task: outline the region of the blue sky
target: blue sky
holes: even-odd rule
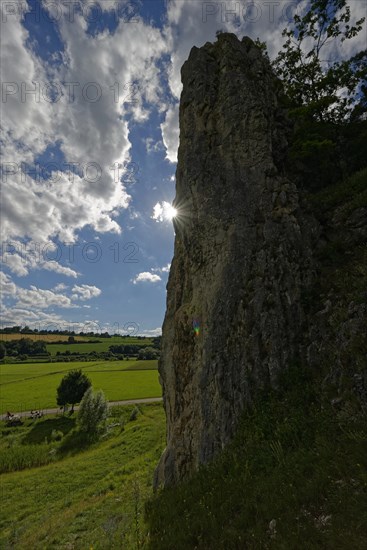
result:
[[[28,0],[2,3],[1,37],[2,75],[1,127],[2,161],[1,283],[2,325],[25,324],[36,328],[88,330],[159,335],[164,315],[167,279],[173,252],[174,236],[170,205],[175,195],[175,176],[178,141],[178,103],[181,89],[180,70],[192,47],[214,40],[218,28],[267,41],[270,57],[274,56],[282,44],[281,30],[290,24],[294,13],[307,5],[307,1],[281,2],[275,1],[205,2],[198,0],[119,0],[59,2]],[[334,57],[349,55],[363,47],[363,35],[343,45],[344,49],[330,52]],[[350,2],[355,17],[364,16],[363,2]]]

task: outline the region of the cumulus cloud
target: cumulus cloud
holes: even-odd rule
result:
[[[165,273],[169,272],[171,267],[171,264],[169,263],[165,266],[156,268],[152,268],[152,272]]]
[[[172,204],[166,201],[157,202],[153,208],[153,215],[150,217],[158,222],[170,222],[175,215],[176,215],[176,211],[172,205]]]
[[[2,48],[4,55],[1,80],[10,83],[2,122],[4,131],[3,156],[8,171],[3,180],[3,235],[5,239],[27,238],[44,242],[57,237],[64,242],[75,242],[77,231],[89,225],[99,232],[122,232],[114,218],[120,209],[128,208],[130,198],[121,181],[124,165],[129,159],[129,119],[144,120],[149,114],[149,106],[159,104],[161,91],[160,74],[155,64],[166,50],[166,44],[159,30],[143,22],[139,17],[127,24],[122,17],[113,33],[107,30],[95,35],[89,34],[86,19],[77,12],[72,22],[68,16],[69,11],[66,5],[60,3],[58,13],[64,12],[58,22],[60,37],[64,44],[63,62],[52,67],[35,54],[30,45],[30,37],[20,17],[10,16],[2,27]],[[65,159],[64,167],[51,169],[51,179],[47,180],[34,174],[25,176],[23,168],[32,169],[38,156],[57,143]],[[54,264],[42,267],[74,277],[76,273]],[[17,274],[26,274],[33,265],[18,265],[14,259],[12,264]],[[20,98],[22,86],[27,90],[38,89],[37,95],[27,94],[24,101]],[[57,100],[51,102],[48,95],[50,84],[57,93]],[[101,2],[102,10],[114,9],[117,3]],[[52,12],[53,6],[46,3],[44,7]],[[73,87],[64,83],[76,83]]]
[[[88,285],[84,284],[80,285],[76,285],[72,286],[73,298],[79,299],[83,301],[91,299],[91,298],[99,296],[101,294],[101,290],[95,286]]]
[[[60,315],[50,312],[37,311],[37,312],[30,309],[26,309],[15,307],[10,308],[8,307],[3,307],[2,310],[1,320],[3,326],[24,326],[26,325],[32,328],[52,330],[57,329],[63,330],[67,329],[71,330],[75,330],[75,328],[70,326],[70,324],[65,322]]]
[[[133,284],[136,284],[140,282],[146,282],[155,283],[161,281],[161,277],[159,275],[149,272],[141,272],[132,279]]]
[[[2,298],[5,296],[15,296],[16,292],[16,286],[13,282],[9,276],[2,272],[0,272],[0,294]]]
[[[17,287],[16,297],[17,301],[17,307],[30,307],[36,309],[46,309],[52,306],[56,306],[62,308],[70,308],[75,307],[70,298],[62,294],[50,290],[40,289],[33,285],[28,289]]]
[[[141,331],[140,330],[138,334],[139,336],[152,337],[157,337],[162,335],[162,328],[160,327],[158,327],[154,329],[149,329]]]
[[[169,161],[173,163],[177,162],[177,156],[179,141],[179,104],[177,103],[168,108],[165,118],[165,121],[161,124],[161,128],[163,140],[166,150],[166,157]]]
[[[13,273],[20,277],[28,275],[31,270],[39,269],[43,269],[71,277],[76,278],[80,274],[69,267],[61,265],[61,263],[51,258],[54,253],[55,259],[60,252],[52,241],[44,243],[31,241],[25,244],[17,238],[13,240],[3,242],[0,252],[0,262],[5,266]]]
[[[1,317],[3,325],[19,324],[32,326],[36,328],[43,328],[51,323],[57,323],[56,328],[60,328],[61,323],[64,327],[66,323],[60,315],[52,311],[56,308],[67,309],[81,308],[78,302],[88,300],[101,295],[101,290],[94,286],[88,285],[74,285],[70,291],[68,286],[62,283],[58,284],[51,289],[40,288],[31,284],[29,289],[16,284],[12,279],[10,275],[0,272],[0,289]]]
[[[68,287],[67,285],[63,283],[61,283],[57,284],[54,288],[53,286],[53,290],[57,292],[62,291],[67,289]]]

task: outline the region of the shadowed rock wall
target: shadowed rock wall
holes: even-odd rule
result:
[[[182,67],[183,88],[180,105],[180,141],[176,179],[175,250],[167,288],[167,309],[163,327],[162,352],[159,367],[167,419],[167,446],[156,471],[155,486],[171,484],[188,477],[202,463],[207,462],[232,439],[241,411],[250,403],[257,389],[276,385],[278,372],[300,353],[300,337],[304,320],[300,305],[301,286],[308,284],[310,259],[309,238],[310,229],[304,222],[299,209],[297,189],[284,175],[282,167],[287,145],[287,123],[281,104],[281,85],[272,72],[269,62],[249,38],[239,41],[234,34],[220,34],[217,42],[192,49],[189,58]]]

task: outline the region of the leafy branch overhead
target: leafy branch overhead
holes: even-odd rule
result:
[[[293,27],[284,29],[283,34],[286,41],[274,62],[274,67],[279,77],[283,80],[286,93],[295,107],[302,108],[307,115],[319,121],[341,122],[359,116],[367,110],[367,49],[359,52],[348,59],[336,60],[338,48],[347,40],[352,39],[360,33],[365,22],[364,17],[351,24],[351,11],[346,0],[311,0],[308,10],[303,16],[295,14]]]

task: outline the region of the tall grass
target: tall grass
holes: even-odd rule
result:
[[[42,443],[35,445],[14,445],[0,450],[0,473],[12,472],[40,466],[47,464],[54,461],[56,457],[56,449],[48,443]]]
[[[49,443],[59,449],[55,456],[56,461],[38,468],[31,468],[2,474],[1,485],[2,495],[0,525],[0,548],[34,549],[43,548],[72,548],[79,550],[92,548],[96,550],[145,548],[148,537],[143,511],[145,501],[151,496],[153,471],[161,453],[164,442],[165,423],[162,404],[141,406],[141,412],[135,421],[129,421],[134,406],[114,407],[109,418],[111,428],[106,436],[84,449],[73,428],[64,436],[61,442]],[[25,424],[13,431],[3,430],[3,446],[11,443],[14,447],[25,440],[39,441],[39,437],[47,433],[52,438],[52,424],[42,426],[29,435],[36,426],[29,426]],[[61,419],[55,419],[56,429],[70,428],[70,423],[61,424]],[[44,448],[44,442],[35,443],[35,447]],[[125,423],[122,431],[120,421]]]

